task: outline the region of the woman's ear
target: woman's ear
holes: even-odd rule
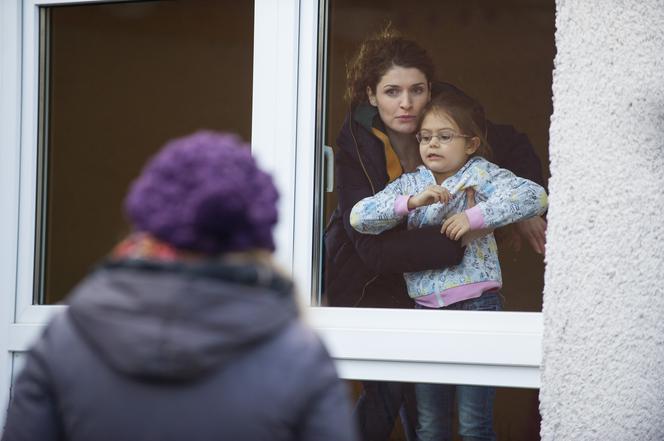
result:
[[[377,102],[375,94],[373,92],[369,86],[367,86],[366,91],[368,99],[369,102],[372,106],[377,107]]]
[[[478,137],[473,137],[469,139],[469,140],[466,147],[466,154],[470,156],[471,155],[475,153],[478,149],[480,145],[480,138]]]

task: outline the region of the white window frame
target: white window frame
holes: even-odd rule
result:
[[[542,332],[542,314],[513,312],[488,313],[360,309],[309,307],[306,319],[321,333],[344,378],[456,383],[539,388]],[[309,304],[311,282],[315,264],[312,260],[314,197],[314,145],[316,125],[318,0],[255,0],[254,38],[252,150],[260,164],[271,171],[281,192],[280,221],[275,232],[279,262],[295,277],[303,303]],[[0,0],[0,53],[2,84],[0,91],[0,140],[3,146],[0,164],[0,209],[19,216],[1,216],[0,227],[6,247],[0,253],[0,278],[3,282],[3,299],[0,307],[9,326],[1,343],[11,352],[24,352],[52,315],[64,306],[33,305],[33,286],[37,167],[38,75],[39,7],[100,2],[96,0]],[[6,382],[11,374],[10,358],[0,358],[0,374]]]
[[[322,335],[343,377],[351,379],[394,380],[464,384],[482,384],[511,387],[539,388],[540,382],[539,370],[541,358],[542,313],[507,312],[489,313],[332,308],[310,307],[308,313],[309,321]],[[291,271],[299,287],[302,302],[309,305],[311,297],[310,288],[315,264],[312,260],[313,238],[314,188],[317,73],[318,0],[288,1],[256,0],[256,10],[252,148],[257,156],[271,169],[282,191],[280,212],[281,221],[276,231],[280,262]],[[271,75],[260,75],[266,69]]]

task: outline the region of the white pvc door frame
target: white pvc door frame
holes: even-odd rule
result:
[[[459,383],[538,388],[541,353],[542,318],[540,313],[489,313],[357,309],[308,307],[308,321],[320,331],[338,365],[341,375],[346,378]],[[312,261],[314,197],[314,188],[317,74],[319,0],[255,0],[252,118],[252,151],[260,163],[272,172],[280,189],[280,222],[275,232],[279,261],[293,275],[301,289],[302,301],[308,304],[311,297],[308,291],[315,266]],[[53,313],[65,307],[32,305],[36,188],[39,7],[98,1],[86,0],[0,0],[0,209],[4,215],[0,217],[0,276],[2,327],[7,332],[0,332],[0,400],[6,400],[10,384],[12,355],[26,350]]]

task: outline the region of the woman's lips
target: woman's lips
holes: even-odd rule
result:
[[[415,116],[409,115],[401,115],[403,116],[399,116],[396,118],[402,121],[411,121],[415,119]]]

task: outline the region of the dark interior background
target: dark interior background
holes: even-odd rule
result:
[[[253,1],[232,2],[227,0],[183,0],[51,7],[50,76],[46,232],[43,303],[59,302],[98,260],[130,230],[122,214],[122,201],[130,182],[139,172],[145,160],[170,138],[187,134],[201,128],[235,131],[248,141],[251,134],[253,43]]]

